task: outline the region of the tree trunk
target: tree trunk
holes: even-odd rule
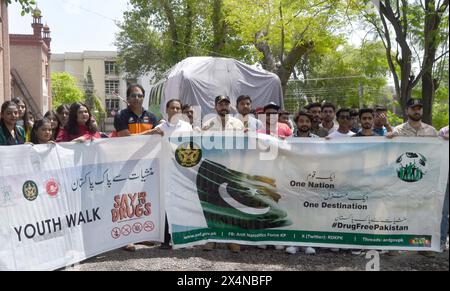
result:
[[[425,0],[425,7],[424,40],[424,52],[423,69],[424,71],[422,77],[422,96],[424,104],[423,111],[423,123],[432,124],[432,111],[436,88],[433,76],[433,68],[436,56],[439,41],[438,38],[438,31],[442,17],[436,11],[435,0]]]

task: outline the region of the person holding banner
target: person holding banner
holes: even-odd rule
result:
[[[18,120],[19,116],[19,112],[18,107],[16,103],[12,101],[7,101],[2,104],[1,110],[0,127],[0,146],[8,146],[13,145],[24,144],[26,139],[25,130],[20,126],[16,124]]]
[[[391,138],[396,136],[419,137],[437,137],[438,134],[435,128],[430,125],[426,124],[422,122],[423,112],[423,103],[422,99],[411,99],[407,101],[407,106],[406,113],[408,117],[408,122],[401,124],[394,128],[393,132],[387,134],[386,137]]]
[[[280,106],[279,106],[273,102],[271,102],[264,107],[264,113],[266,116],[266,120],[265,127],[257,132],[278,137],[278,138],[283,139],[293,136],[293,132],[287,124],[279,122],[277,116],[280,109]]]
[[[203,126],[201,130],[208,131],[230,131],[235,130],[244,131],[244,125],[241,120],[230,116],[230,104],[231,102],[229,96],[220,95],[215,98],[215,109],[217,113],[217,116],[206,121]]]
[[[295,123],[297,127],[297,129],[294,135],[294,137],[314,138],[318,138],[320,137],[316,135],[312,133],[311,134],[312,126],[313,116],[309,113],[303,110],[301,110],[295,115],[294,120]]]
[[[313,118],[312,114],[306,111],[302,110],[295,115],[294,120],[295,125],[296,123],[297,129],[293,137],[306,138],[319,138],[319,136],[311,133]],[[286,246],[286,252],[292,254],[296,254],[300,248],[296,246]],[[316,250],[312,247],[303,247],[302,250],[308,255],[316,255]]]
[[[441,226],[441,250],[445,250],[446,246],[448,230],[449,226],[449,184],[447,180],[447,185],[444,202],[443,212]],[[439,137],[443,138],[443,139],[448,141],[449,139],[449,126],[446,126],[439,131]]]
[[[374,123],[374,113],[373,109],[368,108],[364,108],[359,111],[359,118],[362,127],[361,130],[356,133],[353,137],[360,137],[379,136],[372,130]]]
[[[193,131],[191,124],[182,120],[182,108],[183,108],[181,100],[177,99],[170,99],[166,104],[166,113],[168,118],[166,123],[159,124],[156,128],[161,130],[165,138],[171,137],[177,134],[185,133],[189,133]],[[168,220],[166,214],[165,221],[165,225],[164,242],[160,245],[160,249],[172,249],[170,242],[171,240],[171,236],[169,232]]]
[[[312,123],[311,133],[318,136],[322,138],[327,136],[328,135],[328,131],[321,126],[322,118],[322,111],[321,104],[319,103],[311,103],[304,108],[311,114],[313,118]]]
[[[339,125],[338,129],[327,136],[327,139],[329,139],[344,138],[353,136],[355,133],[350,130],[351,128],[352,123],[351,110],[347,108],[342,108],[338,110],[336,114]]]
[[[237,110],[240,115],[239,114],[239,119],[243,122],[245,129],[248,131],[254,132],[260,129],[262,129],[263,125],[261,121],[257,119],[251,114],[252,108],[252,100],[250,96],[246,95],[242,95],[237,98],[236,105]]]
[[[120,111],[114,118],[114,126],[118,137],[125,137],[135,135],[143,135],[162,134],[161,130],[154,128],[159,124],[156,116],[143,108],[143,101],[145,97],[145,90],[141,85],[135,84],[131,84],[127,90],[127,99],[128,107]]]
[[[388,132],[392,132],[393,130],[389,123],[387,116],[388,111],[386,107],[380,105],[376,105],[374,111],[374,123],[373,130],[377,135],[382,136],[386,136]]]
[[[72,141],[77,142],[84,142],[88,140],[96,139],[101,138],[99,133],[92,120],[92,116],[88,108],[85,104],[78,102],[71,104],[69,116],[69,120],[64,130],[60,130],[56,139],[56,142],[68,142]]]
[[[334,120],[336,116],[336,108],[334,104],[326,102],[322,104],[321,110],[322,114],[322,127],[329,132],[327,133],[330,134],[334,132],[338,129],[338,124],[335,123]]]
[[[30,136],[31,136],[31,140],[30,140],[32,144],[45,144],[54,142],[52,126],[52,122],[49,119],[45,118],[39,120],[34,123]]]
[[[240,131],[244,131],[244,125],[239,119],[229,116],[230,110],[230,104],[231,102],[228,96],[220,95],[215,98],[215,107],[217,114],[215,118],[210,119],[204,123],[202,130],[207,131],[229,131],[233,130]],[[240,252],[240,245],[232,243],[226,244],[230,250],[235,253]],[[214,242],[210,242],[204,246],[203,250],[208,251],[212,250],[216,248],[216,244]]]
[[[407,107],[406,112],[408,119],[406,123],[401,124],[394,128],[393,132],[389,132],[386,136],[387,138],[391,139],[397,136],[408,137],[437,137],[438,133],[435,128],[430,125],[426,124],[422,122],[423,112],[423,103],[422,99],[409,99],[407,102]],[[428,257],[434,257],[436,253],[427,251],[423,251],[418,253]],[[391,255],[395,255],[399,252],[392,252],[392,251],[388,253]]]

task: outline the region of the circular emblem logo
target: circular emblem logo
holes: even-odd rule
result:
[[[417,182],[421,180],[426,173],[427,163],[427,159],[421,154],[414,153],[408,152],[399,157],[396,161],[397,165],[396,169],[398,177],[403,181],[408,182]]]
[[[53,179],[47,181],[45,186],[47,194],[51,197],[56,197],[59,191],[59,186],[57,182]]]
[[[201,160],[202,156],[202,152],[200,146],[195,143],[191,142],[187,142],[178,146],[177,150],[175,152],[175,157],[178,164],[184,167],[193,167],[197,165]]]
[[[24,197],[28,200],[30,201],[34,201],[38,196],[38,188],[35,182],[31,181],[26,181],[24,184],[22,189]]]

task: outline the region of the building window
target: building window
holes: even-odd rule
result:
[[[115,61],[105,61],[105,74],[108,75],[118,75],[117,66]]]
[[[119,90],[119,81],[117,80],[106,80],[105,83],[105,94],[108,95],[113,95],[113,93],[114,93],[118,94]]]
[[[107,99],[105,100],[106,110],[108,117],[114,117],[119,110],[120,108],[120,100],[116,98],[112,99]]]

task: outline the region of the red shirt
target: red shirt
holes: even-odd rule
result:
[[[256,131],[259,133],[267,134],[269,135],[273,135],[281,138],[285,138],[289,137],[293,135],[293,131],[289,128],[289,126],[284,123],[277,122],[277,127],[276,125],[277,132],[273,132],[265,129],[266,128]]]
[[[88,127],[84,125],[79,125],[79,133],[75,135],[69,134],[67,130],[66,129],[60,130],[56,139],[56,142],[69,142],[73,140],[83,136],[87,139],[94,138],[94,139],[101,138],[101,137],[99,132],[91,133],[89,131]]]

